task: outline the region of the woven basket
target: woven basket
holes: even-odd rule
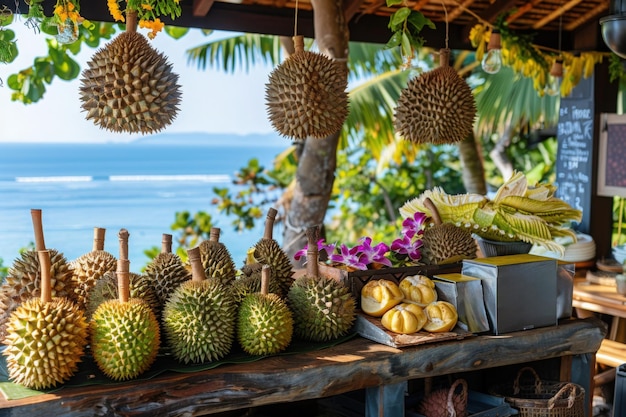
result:
[[[534,369],[527,367],[520,369],[513,385],[493,387],[490,391],[494,395],[505,397],[506,401],[519,411],[519,417],[584,417],[585,413],[584,398],[584,388],[574,383],[541,381]],[[520,384],[520,377],[526,372],[530,372],[534,377],[534,383],[528,384]]]

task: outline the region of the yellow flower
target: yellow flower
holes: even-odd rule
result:
[[[144,3],[142,4],[141,5],[142,9],[151,11],[152,9],[153,11],[153,7],[149,4]]]

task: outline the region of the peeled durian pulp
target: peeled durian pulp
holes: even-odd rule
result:
[[[235,337],[236,327],[236,305],[228,288],[216,279],[207,279],[201,262],[200,249],[197,247],[189,249],[188,254],[192,269],[192,279],[180,285],[170,296],[163,310],[162,322],[166,337],[167,345],[173,355],[179,362],[188,363],[199,363],[221,359],[229,353]]]
[[[340,131],[348,113],[348,95],[346,90],[348,82],[346,65],[318,53],[304,50],[304,40],[302,36],[293,36],[295,52],[271,72],[266,88],[266,105],[271,124],[281,134],[292,139],[323,138]]]
[[[294,276],[293,266],[288,256],[273,237],[273,228],[277,211],[275,208],[270,208],[266,217],[264,232],[264,236],[254,246],[253,258],[262,265],[269,265],[272,269],[272,273],[280,288],[279,296],[285,297],[289,290],[293,282],[293,274]]]
[[[7,277],[0,288],[0,340],[4,338],[7,318],[17,306],[31,298],[41,296],[41,268],[38,254],[39,250],[49,250],[51,261],[51,293],[53,297],[66,297],[75,302],[75,285],[72,279],[72,272],[65,256],[60,251],[46,248],[42,222],[42,210],[32,208],[31,212],[35,241],[35,249],[22,252],[19,258],[15,259],[8,271]]]
[[[106,301],[99,305],[92,317],[90,323],[91,337],[91,348],[95,362],[100,370],[111,379],[118,380],[126,380],[134,378],[148,370],[156,358],[160,345],[160,333],[159,324],[155,315],[149,305],[143,300],[136,298],[130,299],[129,283],[128,232],[123,228],[119,233],[120,243],[120,254],[117,265],[117,273],[119,289],[119,299]]]
[[[406,88],[402,91],[396,106],[394,124],[397,133],[401,138],[417,143],[428,143],[439,144],[460,142],[472,133],[476,112],[475,99],[467,82],[460,77],[455,69],[449,66],[450,49],[441,49],[440,54],[440,66],[430,71],[425,72],[409,81]]]
[[[269,287],[271,268],[266,264],[262,270],[262,280],[261,291],[246,295],[238,308],[237,325],[237,338],[244,351],[252,355],[266,355],[279,353],[287,348],[291,341],[293,332],[293,320],[292,313],[283,299],[276,294],[269,292]]]
[[[15,309],[8,318],[4,343],[6,347],[2,354],[7,357],[7,366],[11,380],[24,386],[35,389],[48,389],[68,380],[76,371],[87,344],[88,326],[82,311],[74,302],[64,297],[51,297],[51,268],[50,251],[40,250],[38,254],[41,273],[41,297],[35,297],[28,300]]]
[[[98,50],[87,64],[88,68],[83,71],[80,90],[80,98],[83,110],[87,112],[86,119],[91,120],[99,127],[115,132],[124,132],[148,134],[158,132],[171,123],[176,116],[181,96],[180,85],[178,85],[178,75],[172,71],[172,66],[164,55],[153,49],[146,38],[136,31],[136,13],[127,13],[127,29],[104,47]]]
[[[348,287],[335,279],[319,276],[318,263],[317,236],[317,227],[307,229],[308,244],[307,257],[307,273],[295,279],[288,293],[288,304],[293,313],[294,321],[294,335],[302,339],[319,342],[333,340],[347,334],[350,330],[355,320],[355,301]]]
[[[72,271],[72,279],[74,283],[77,302],[81,308],[85,308],[89,294],[91,290],[105,273],[115,271],[117,264],[117,259],[110,253],[104,250],[105,229],[97,227],[94,230],[94,235],[92,251],[82,255],[69,263]]]
[[[144,274],[147,280],[152,286],[160,304],[164,305],[171,294],[179,286],[183,283],[191,279],[191,273],[184,265],[180,257],[176,254],[172,252],[172,234],[163,234],[162,239],[162,248],[160,253],[146,266]]]
[[[225,285],[231,284],[235,279],[237,273],[235,264],[229,251],[225,245],[219,241],[220,233],[220,229],[215,227],[210,230],[210,238],[200,243],[199,247],[201,255],[202,264],[207,278],[214,278],[219,280]]]

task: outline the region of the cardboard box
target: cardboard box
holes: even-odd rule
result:
[[[457,325],[467,331],[474,333],[480,333],[489,331],[490,329],[484,302],[482,284],[479,278],[472,277],[458,273],[442,274],[434,275],[433,278],[438,294],[438,299],[449,302],[455,306],[457,310],[459,318]]]
[[[484,301],[492,332],[496,335],[516,331],[548,326],[557,324],[557,259],[527,254],[521,254],[464,260],[462,266],[462,274],[482,279],[483,295]]]

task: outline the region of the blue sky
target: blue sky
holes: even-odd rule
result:
[[[179,78],[183,98],[175,121],[159,133],[199,132],[248,134],[273,132],[266,114],[264,97],[266,84],[272,67],[259,64],[247,73],[243,70],[229,75],[218,69],[199,70],[194,64],[188,64],[185,51],[210,40],[236,34],[225,32],[216,32],[207,37],[195,29],[177,41],[162,32],[150,43],[155,49],[167,56]],[[47,90],[43,99],[36,103],[28,105],[11,101],[10,97],[12,92],[5,84],[8,76],[32,65],[34,57],[47,55],[46,34],[35,34],[23,25],[23,20],[18,20],[8,27],[16,32],[19,57],[10,64],[0,64],[0,77],[5,83],[0,89],[0,142],[124,142],[143,136],[109,132],[98,127],[91,121],[85,120],[79,97],[80,78],[70,82],[55,78],[52,84],[46,86]],[[96,50],[85,47],[75,59],[84,68]]]

